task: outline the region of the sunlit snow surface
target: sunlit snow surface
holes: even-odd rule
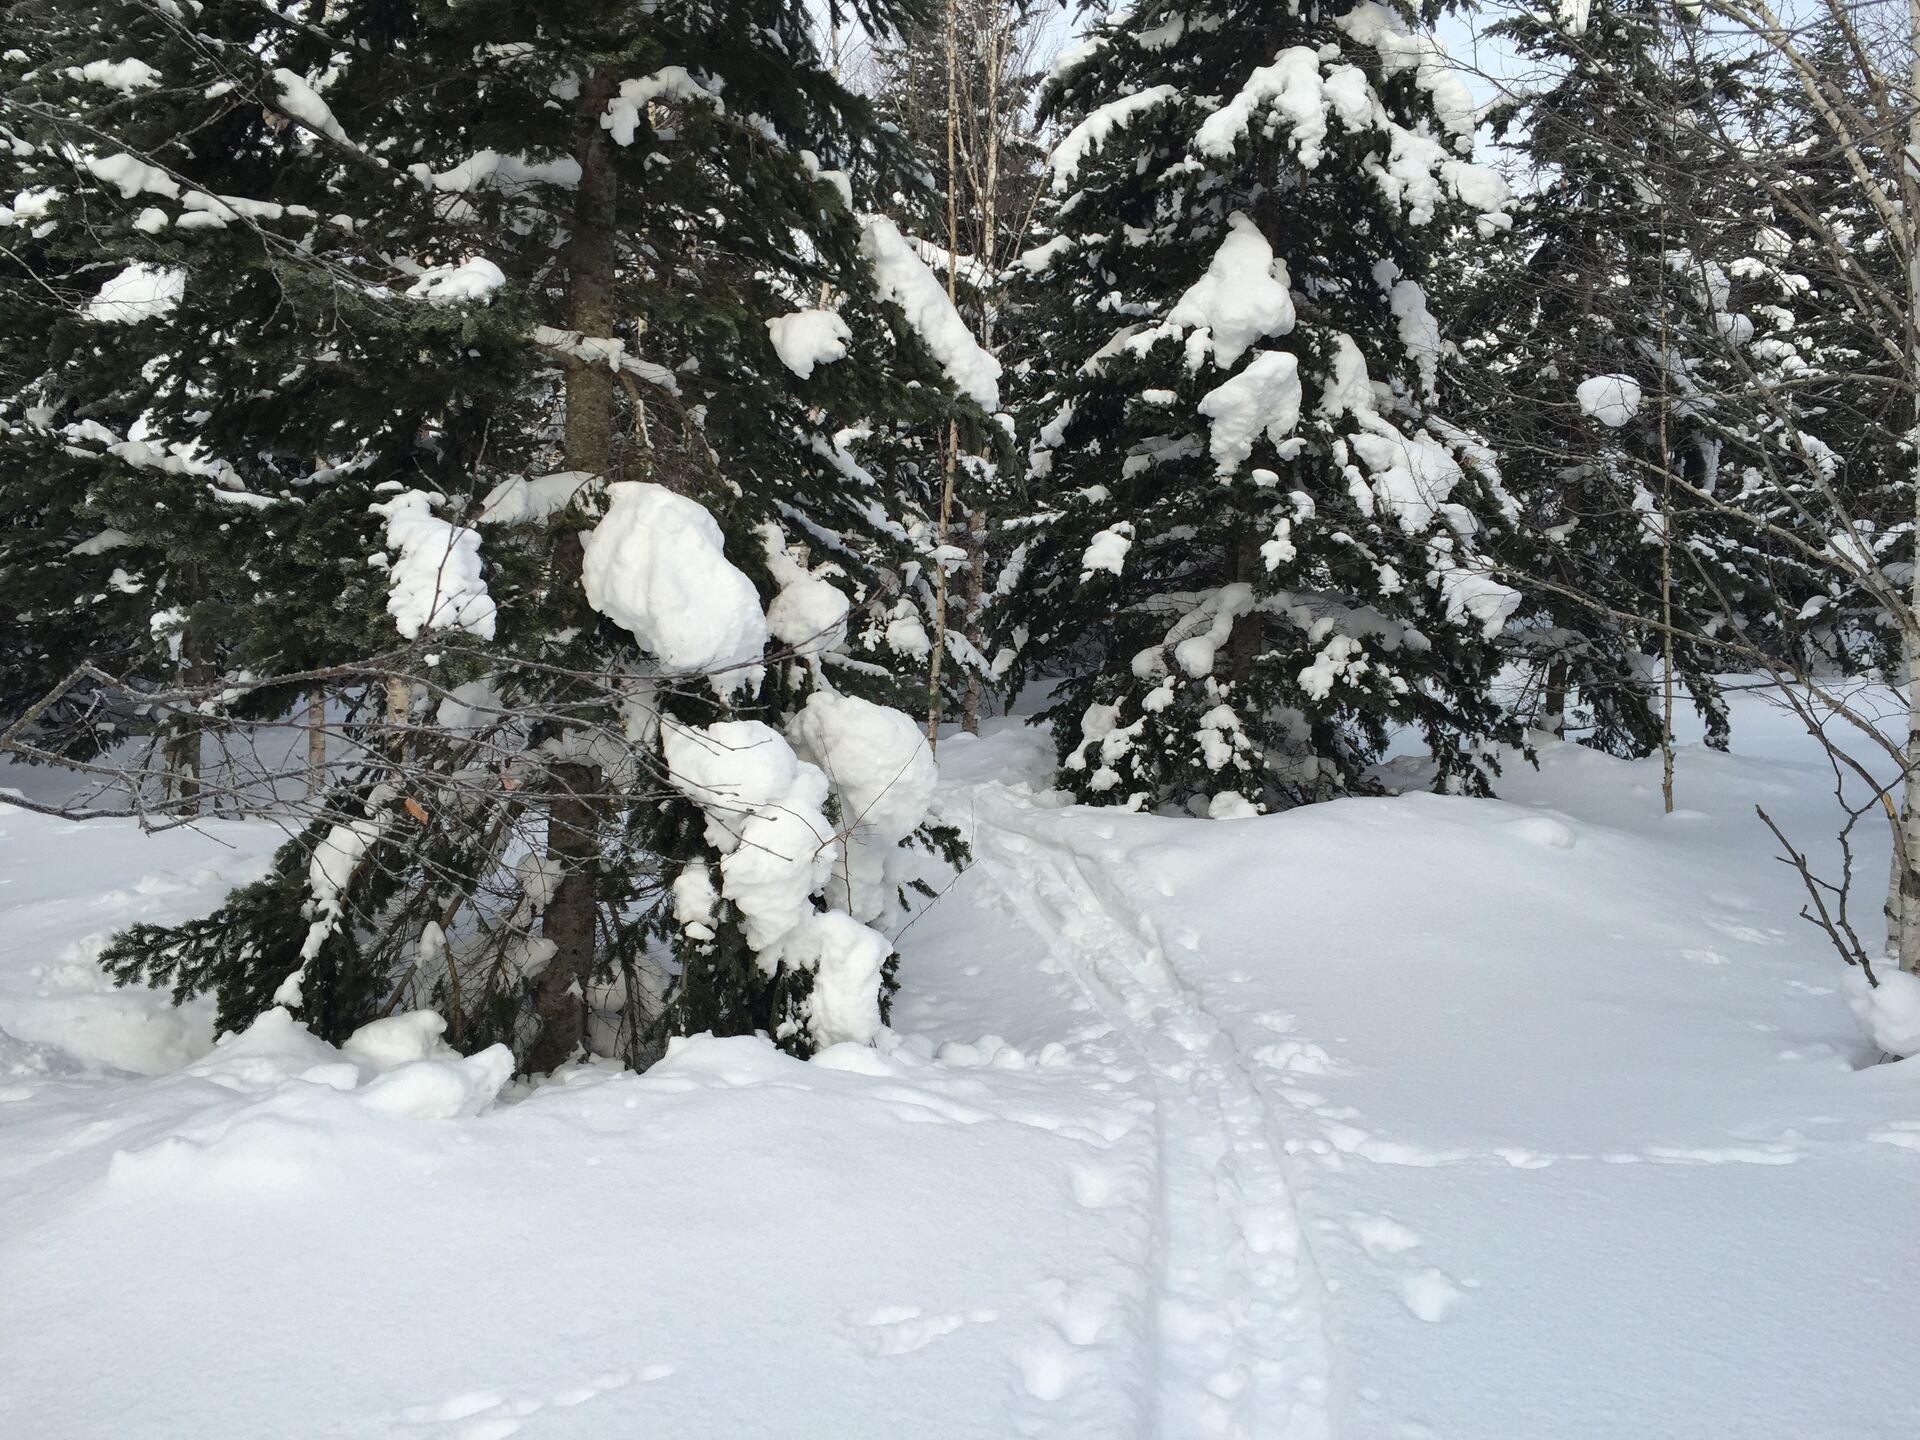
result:
[[[1873,1066],[1835,955],[1794,914],[1801,900],[1752,811],[1758,803],[1825,862],[1832,778],[1789,720],[1748,696],[1736,703],[1734,756],[1681,751],[1678,813],[1661,814],[1657,762],[1629,765],[1569,746],[1508,767],[1501,803],[1409,795],[1225,823],[1062,808],[1035,792],[1048,747],[1023,729],[942,742],[944,817],[972,831],[978,863],[905,933],[894,1033],[879,1051],[842,1045],[803,1065],[752,1039],[687,1041],[647,1077],[581,1069],[530,1094],[500,1081],[488,1057],[456,1061],[417,1023],[336,1051],[279,1020],[212,1050],[207,1013],[105,986],[89,961],[100,936],[134,919],[188,915],[257,867],[278,833],[230,824],[148,838],[115,821],[78,828],[0,809],[0,1191],[0,1435],[31,1437],[810,1437],[1705,1437],[1906,1437],[1920,1432],[1920,1394],[1901,1344],[1920,1308],[1920,1062]]]

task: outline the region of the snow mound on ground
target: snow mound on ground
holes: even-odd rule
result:
[[[422,1010],[380,1018],[360,1027],[341,1044],[342,1053],[367,1064],[385,1067],[456,1054],[440,1040],[446,1028],[446,1021],[435,1012]]]
[[[585,537],[583,583],[590,606],[629,631],[669,674],[704,675],[721,699],[758,681],[769,629],[753,583],[725,557],[721,528],[704,506],[651,482],[621,482],[609,486],[606,515]]]
[[[264,1013],[243,1031],[224,1033],[209,1053],[180,1072],[235,1091],[260,1091],[296,1079],[317,1067],[340,1063],[341,1053],[313,1034],[285,1008],[275,1006]]]
[[[1551,849],[1571,849],[1577,844],[1577,837],[1573,829],[1563,822],[1550,816],[1537,815],[1510,822],[1506,826],[1507,832],[1529,843]]]
[[[0,1078],[70,1074],[80,1070],[78,1063],[54,1046],[21,1040],[0,1028]]]
[[[494,1045],[472,1056],[447,1060],[419,1060],[403,1063],[376,1076],[359,1092],[362,1105],[386,1115],[436,1120],[476,1116],[488,1110],[514,1071],[513,1053],[505,1045]]]
[[[352,1096],[358,1105],[391,1116],[439,1120],[485,1113],[512,1075],[512,1053],[498,1044],[465,1058],[439,1041],[446,1022],[434,1012],[418,1011],[389,1017],[362,1027],[337,1048],[316,1036],[284,1008],[274,1006],[244,1030],[223,1035],[210,1053],[180,1073],[239,1093],[256,1095],[301,1094],[315,1087]]]
[[[1875,1045],[1887,1052],[1900,1057],[1920,1056],[1920,977],[1888,966],[1877,970],[1878,986],[1869,986],[1864,976],[1856,971],[1848,972],[1849,1003]]]

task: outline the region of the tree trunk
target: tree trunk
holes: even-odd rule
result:
[[[948,586],[946,561],[943,553],[947,545],[955,497],[955,477],[959,439],[957,422],[950,422],[947,430],[942,490],[935,539],[933,643],[929,660],[927,690],[927,737],[930,750],[936,751],[943,711],[942,680],[943,663],[947,647],[948,613]]]
[[[191,701],[184,703],[166,722],[170,733],[165,745],[168,788],[177,799],[179,814],[200,815],[203,802],[203,737],[206,723]],[[180,648],[175,680],[182,689],[191,691],[207,684],[213,676],[200,630],[190,620],[185,623],[179,635]],[[199,594],[197,566],[186,566],[179,576],[180,595],[190,604]]]
[[[995,281],[1001,270],[998,251],[998,189],[1002,124],[999,84],[1002,63],[1002,13],[996,10],[987,16],[985,44],[985,172],[983,182],[974,186],[979,210],[975,256],[981,263],[980,276],[990,286],[982,295],[979,329],[981,346],[995,354],[995,324],[998,296]],[[966,510],[968,571],[964,596],[966,637],[976,656],[984,652],[983,606],[987,532],[985,508],[977,503]],[[964,733],[979,734],[984,685],[976,664],[967,677],[961,719]]]
[[[308,789],[309,795],[318,795],[326,789],[327,740],[325,728],[326,693],[317,689],[309,692],[306,709]]]
[[[1660,504],[1660,585],[1662,665],[1662,791],[1664,811],[1670,815],[1675,809],[1674,705],[1675,695],[1672,565],[1673,536],[1672,489],[1673,455],[1669,439],[1668,377],[1671,371],[1665,259],[1667,252],[1667,217],[1664,199],[1659,214],[1659,254],[1661,258],[1659,351],[1660,381],[1658,396],[1658,449],[1662,481]]]
[[[1901,970],[1920,975],[1920,807],[1915,792],[1915,776],[1920,773],[1920,529],[1918,525],[1912,542],[1916,563],[1903,631],[1903,652],[1908,690],[1908,734],[1903,757],[1902,796],[1894,841],[1894,868],[1888,898],[1890,934]],[[1920,224],[1920,180],[1909,163],[1899,166],[1904,201],[1904,237],[1907,247],[1907,350],[1909,383],[1920,374]],[[1920,0],[1909,0],[1910,86],[1920,87]],[[1920,103],[1911,98],[1906,151],[1912,155],[1920,145]],[[1920,520],[1920,478],[1917,474],[1915,489],[1916,520]],[[1916,418],[1920,420],[1920,398],[1915,398]]]
[[[1568,665],[1564,659],[1557,658],[1549,662],[1545,676],[1539,728],[1557,738],[1564,738],[1568,687]]]
[[[585,992],[593,971],[601,811],[605,808],[604,778],[598,766],[566,760],[550,767],[547,855],[559,877],[542,915],[542,936],[555,948],[535,987],[536,1032],[523,1061],[528,1074],[549,1071],[571,1058],[586,1036]],[[614,327],[616,177],[600,120],[613,89],[612,74],[602,68],[587,78],[576,106],[576,157],[581,167],[568,254],[569,286],[568,327],[585,336],[606,337]],[[568,469],[604,476],[611,470],[615,380],[611,367],[572,360],[565,374],[565,456]],[[554,588],[577,598],[584,556],[576,537],[563,537],[554,562]]]
[[[986,565],[984,518],[978,510],[966,511],[968,568],[963,600],[965,617],[964,633],[974,653],[980,654],[986,641],[983,625],[984,578]],[[976,663],[969,671],[966,682],[961,721],[963,733],[978,735],[983,697],[983,681]]]
[[[1233,624],[1225,647],[1228,679],[1243,691],[1252,676],[1254,665],[1264,648],[1264,617],[1256,608],[1237,619]],[[1249,529],[1233,541],[1232,574],[1235,582],[1255,587],[1265,573],[1258,532]],[[1237,703],[1245,703],[1244,693],[1236,696]]]
[[[948,589],[946,559],[939,553],[946,547],[954,508],[959,440],[957,422],[949,422],[936,536],[936,559],[934,581],[934,632],[928,672],[927,738],[930,750],[936,751],[943,710],[941,680],[948,626]],[[958,70],[957,41],[958,0],[947,0],[945,33],[947,93],[946,137],[946,197],[948,256],[946,286],[949,304],[956,302],[958,250],[957,174]]]
[[[586,1038],[586,994],[595,953],[596,895],[601,819],[605,801],[602,774],[598,766],[570,762],[551,765],[549,775],[547,857],[560,876],[542,916],[542,936],[555,948],[535,991],[536,1035],[524,1058],[527,1073],[546,1073],[565,1063],[583,1046]]]

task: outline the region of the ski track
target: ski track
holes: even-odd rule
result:
[[[1157,1297],[1146,1321],[1156,1362],[1149,1434],[1169,1440],[1221,1437],[1249,1440],[1325,1440],[1332,1435],[1332,1340],[1326,1286],[1287,1173],[1285,1137],[1230,1029],[1180,973],[1110,859],[1083,854],[1029,822],[1040,808],[1019,792],[994,784],[976,790],[975,859],[1016,914],[1042,938],[1150,1079],[1160,1170],[1154,1265]]]

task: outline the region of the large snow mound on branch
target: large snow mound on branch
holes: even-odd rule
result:
[[[177,308],[184,295],[186,274],[183,268],[157,267],[136,262],[128,266],[104,283],[86,308],[89,318],[107,323],[130,324],[167,315]]]
[[[1228,216],[1228,233],[1217,250],[1205,274],[1184,293],[1169,314],[1170,321],[1181,326],[1204,328],[1209,334],[1213,363],[1221,369],[1230,369],[1253,342],[1268,336],[1284,335],[1294,329],[1295,317],[1286,265],[1278,259],[1255,223],[1240,211]]]
[[[1116,130],[1124,129],[1135,118],[1176,99],[1179,93],[1173,85],[1161,84],[1105,103],[1091,112],[1061,139],[1047,159],[1054,194],[1065,194],[1077,179],[1080,168],[1090,156],[1102,150]]]
[[[753,583],[725,557],[721,527],[702,505],[651,482],[619,482],[608,487],[605,517],[585,536],[584,587],[590,606],[627,630],[669,675],[704,676],[722,699],[757,681],[769,630]]]
[[[479,532],[440,519],[431,512],[432,498],[427,492],[407,490],[369,508],[386,520],[386,542],[390,550],[388,611],[401,635],[410,640],[429,630],[457,630],[492,639],[498,614],[482,574]]]
[[[899,306],[958,391],[987,411],[998,410],[1001,364],[978,344],[940,282],[892,222],[881,215],[867,218],[861,242],[880,293]]]
[[[835,311],[811,309],[774,317],[766,322],[771,341],[782,364],[801,379],[808,379],[816,368],[845,358],[851,333],[845,321]]]
[[[1298,426],[1302,396],[1296,356],[1288,352],[1262,351],[1239,372],[1202,397],[1197,408],[1211,423],[1210,453],[1222,475],[1236,471],[1251,455],[1255,440],[1263,433],[1277,446]]]
[[[812,971],[813,985],[806,1004],[809,1029],[821,1046],[871,1043],[881,1030],[879,999],[882,968],[893,948],[886,937],[839,909],[810,915],[781,948],[785,962]]]
[[[1638,415],[1642,399],[1642,388],[1637,380],[1625,374],[1611,374],[1592,377],[1581,382],[1576,389],[1576,398],[1582,413],[1610,428],[1623,427]]]
[[[495,263],[483,257],[474,257],[459,263],[429,267],[407,292],[410,297],[423,298],[439,306],[471,300],[488,300],[494,291],[505,285],[505,275]]]
[[[704,728],[668,723],[662,733],[670,783],[705,810],[707,841],[721,852],[722,894],[739,908],[748,942],[766,973],[772,974],[781,958],[780,945],[814,910],[811,898],[828,884],[836,829],[824,813],[831,785],[819,767],[799,759],[786,737],[759,721],[723,721]]]
[[[820,768],[831,781],[839,802],[843,839],[834,858],[836,889],[829,895],[863,921],[880,918],[887,904],[889,868],[899,844],[924,821],[938,780],[938,769],[920,726],[903,711],[844,695],[816,691],[787,729],[797,753]]]

